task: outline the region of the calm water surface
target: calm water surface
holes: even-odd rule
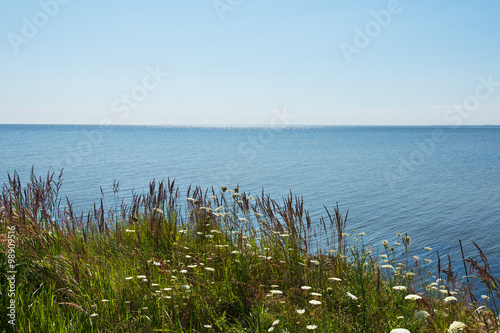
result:
[[[342,211],[349,209],[348,228],[367,233],[366,241],[378,244],[383,240],[395,241],[397,232],[408,233],[418,245],[436,248],[443,254],[450,253],[460,268],[459,239],[465,244],[466,257],[473,254],[472,240],[479,244],[488,256],[496,273],[500,273],[499,221],[500,217],[500,127],[296,127],[284,129],[249,128],[211,128],[118,126],[113,127],[36,125],[0,125],[0,146],[4,155],[0,162],[0,182],[5,182],[8,172],[18,171],[23,179],[27,179],[32,166],[39,175],[64,168],[64,181],[62,191],[79,209],[85,209],[100,198],[100,186],[107,193],[112,193],[113,179],[119,180],[121,196],[127,198],[133,191],[142,192],[151,180],[171,178],[185,191],[190,184],[206,187],[225,185],[229,187],[240,186],[241,190],[259,195],[263,188],[276,199],[288,194],[290,190],[304,198],[306,207],[315,221],[324,213],[323,205],[332,206],[338,201]]]

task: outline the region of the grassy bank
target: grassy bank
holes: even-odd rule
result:
[[[465,261],[470,283],[485,283],[489,293],[475,300],[464,278],[459,278],[450,264],[443,263],[434,250],[412,242],[410,235],[398,234],[380,244],[365,244],[363,230],[353,230],[337,205],[325,207],[325,218],[313,222],[303,207],[302,199],[292,195],[276,201],[264,193],[254,197],[240,192],[238,188],[205,190],[191,187],[184,195],[169,181],[150,184],[149,192],[136,196],[128,203],[106,210],[102,202],[86,214],[76,214],[68,201],[63,206],[57,197],[62,177],[33,178],[23,187],[15,174],[3,188],[0,215],[2,252],[0,256],[0,276],[2,291],[0,326],[7,331],[32,332],[370,332],[388,332],[399,327],[414,332],[445,332],[456,326],[458,332],[495,332],[498,328],[496,304],[499,300],[499,280],[491,276],[485,256]],[[15,300],[15,316],[10,315],[11,300]]]

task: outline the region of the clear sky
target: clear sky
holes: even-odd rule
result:
[[[262,0],[158,0],[136,1],[56,0],[3,1],[0,5],[0,123],[111,124],[254,124],[267,125],[280,122],[292,125],[419,125],[500,124],[500,1],[438,1],[432,0],[346,1]]]

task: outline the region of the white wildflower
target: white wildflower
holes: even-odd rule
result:
[[[355,300],[359,300],[357,299],[359,298],[354,295],[348,292],[345,294],[352,299]]]
[[[448,332],[452,333],[464,331],[462,330],[465,329],[466,325],[462,322],[458,321],[454,321],[450,326],[448,330]]]
[[[393,289],[396,290],[406,290],[406,286],[394,286]]]
[[[418,300],[422,299],[422,297],[418,295],[412,294],[408,294],[410,295],[405,296],[405,299],[408,300]]]
[[[334,277],[330,277],[332,278],[329,278],[329,280],[336,281],[342,281],[342,279]]]

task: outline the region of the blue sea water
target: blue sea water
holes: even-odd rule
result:
[[[396,241],[396,232],[407,233],[420,247],[429,246],[451,256],[456,269],[461,266],[459,240],[463,242],[466,257],[476,253],[472,241],[476,242],[487,255],[495,272],[500,274],[500,126],[464,127],[292,127],[285,128],[237,127],[85,126],[51,125],[0,125],[0,146],[2,151],[0,182],[5,182],[8,173],[17,170],[23,180],[27,180],[32,167],[38,175],[64,168],[63,192],[79,209],[87,209],[100,198],[102,185],[104,193],[111,193],[114,179],[120,180],[120,193],[123,198],[130,198],[132,191],[142,192],[153,179],[174,179],[184,194],[190,184],[204,187],[239,186],[241,190],[258,196],[263,189],[277,199],[292,192],[303,197],[314,223],[324,212],[323,204],[331,208],[338,202],[342,212],[349,210],[348,229],[367,233],[365,241],[377,245],[383,240]]]

